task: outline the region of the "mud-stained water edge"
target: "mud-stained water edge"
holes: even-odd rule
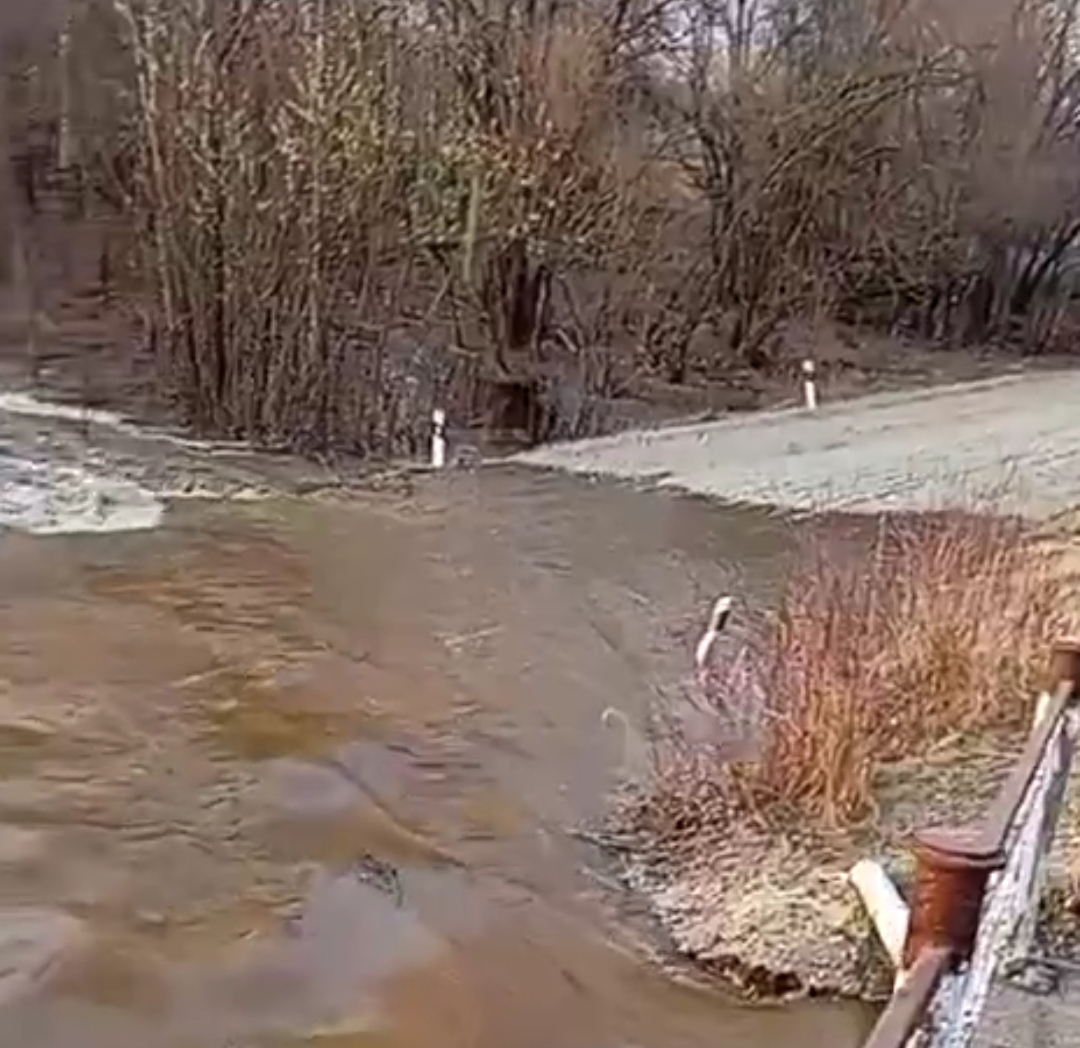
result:
[[[447,1048],[669,1048],[745,1044],[785,1048],[814,1041],[856,1046],[871,1017],[860,1007],[818,1002],[760,1009],[672,981],[642,955],[647,930],[613,910],[594,856],[567,829],[601,813],[627,756],[600,718],[610,704],[641,720],[657,689],[679,685],[702,607],[722,588],[748,599],[767,592],[789,535],[784,525],[767,513],[730,511],[682,496],[641,494],[573,478],[499,469],[425,478],[411,494],[322,502],[296,500],[174,505],[157,530],[108,535],[0,537],[0,1046],[47,1048],[208,1048],[221,1045]]]

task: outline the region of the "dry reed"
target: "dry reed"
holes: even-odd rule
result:
[[[849,826],[874,814],[875,773],[890,762],[919,756],[954,734],[1023,728],[1048,646],[1061,631],[1063,585],[1028,539],[1021,521],[952,512],[917,518],[883,517],[867,549],[856,555],[839,556],[834,546],[817,536],[803,543],[776,605],[755,642],[721,674],[704,703],[719,724],[730,725],[734,709],[745,727],[750,704],[757,727],[754,760],[729,760],[731,743],[701,747],[682,735],[657,765],[663,793],[670,793],[674,782],[706,778],[730,808],[768,820],[800,818],[830,828]]]

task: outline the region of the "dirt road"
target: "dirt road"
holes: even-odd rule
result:
[[[788,410],[726,418],[722,421],[634,433],[536,449],[519,456],[527,464],[654,483],[728,500],[805,509],[933,509],[958,498],[1007,492],[1009,501],[1032,517],[1044,517],[1080,502],[1080,371],[1064,371],[1008,377],[912,393],[882,394],[821,407],[815,412]]]

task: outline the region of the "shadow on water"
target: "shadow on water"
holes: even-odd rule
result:
[[[566,827],[599,813],[622,758],[599,716],[609,704],[642,719],[656,688],[686,675],[690,636],[707,601],[723,588],[748,596],[767,591],[787,538],[784,525],[764,514],[718,509],[701,502],[507,470],[431,479],[409,497],[343,504],[287,503],[175,510],[159,532],[39,540],[8,532],[0,541],[0,1046],[135,1048],[233,1046],[353,1048],[665,1048],[746,1044],[787,1048],[814,1041],[855,1046],[867,1023],[863,1010],[839,1004],[747,1009],[715,993],[676,985],[641,959],[628,929],[614,920]]]

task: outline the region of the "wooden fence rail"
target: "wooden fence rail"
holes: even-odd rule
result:
[[[1005,965],[1014,968],[1030,961],[1049,852],[1063,805],[1080,719],[1080,643],[1061,643],[1053,651],[1050,689],[1039,697],[1033,730],[1022,754],[983,819],[970,826],[920,831],[913,842],[916,869],[909,909],[882,869],[870,861],[858,864],[850,875],[898,972],[894,993],[864,1048],[906,1048],[914,1043],[932,1048],[969,1048],[995,978]]]

